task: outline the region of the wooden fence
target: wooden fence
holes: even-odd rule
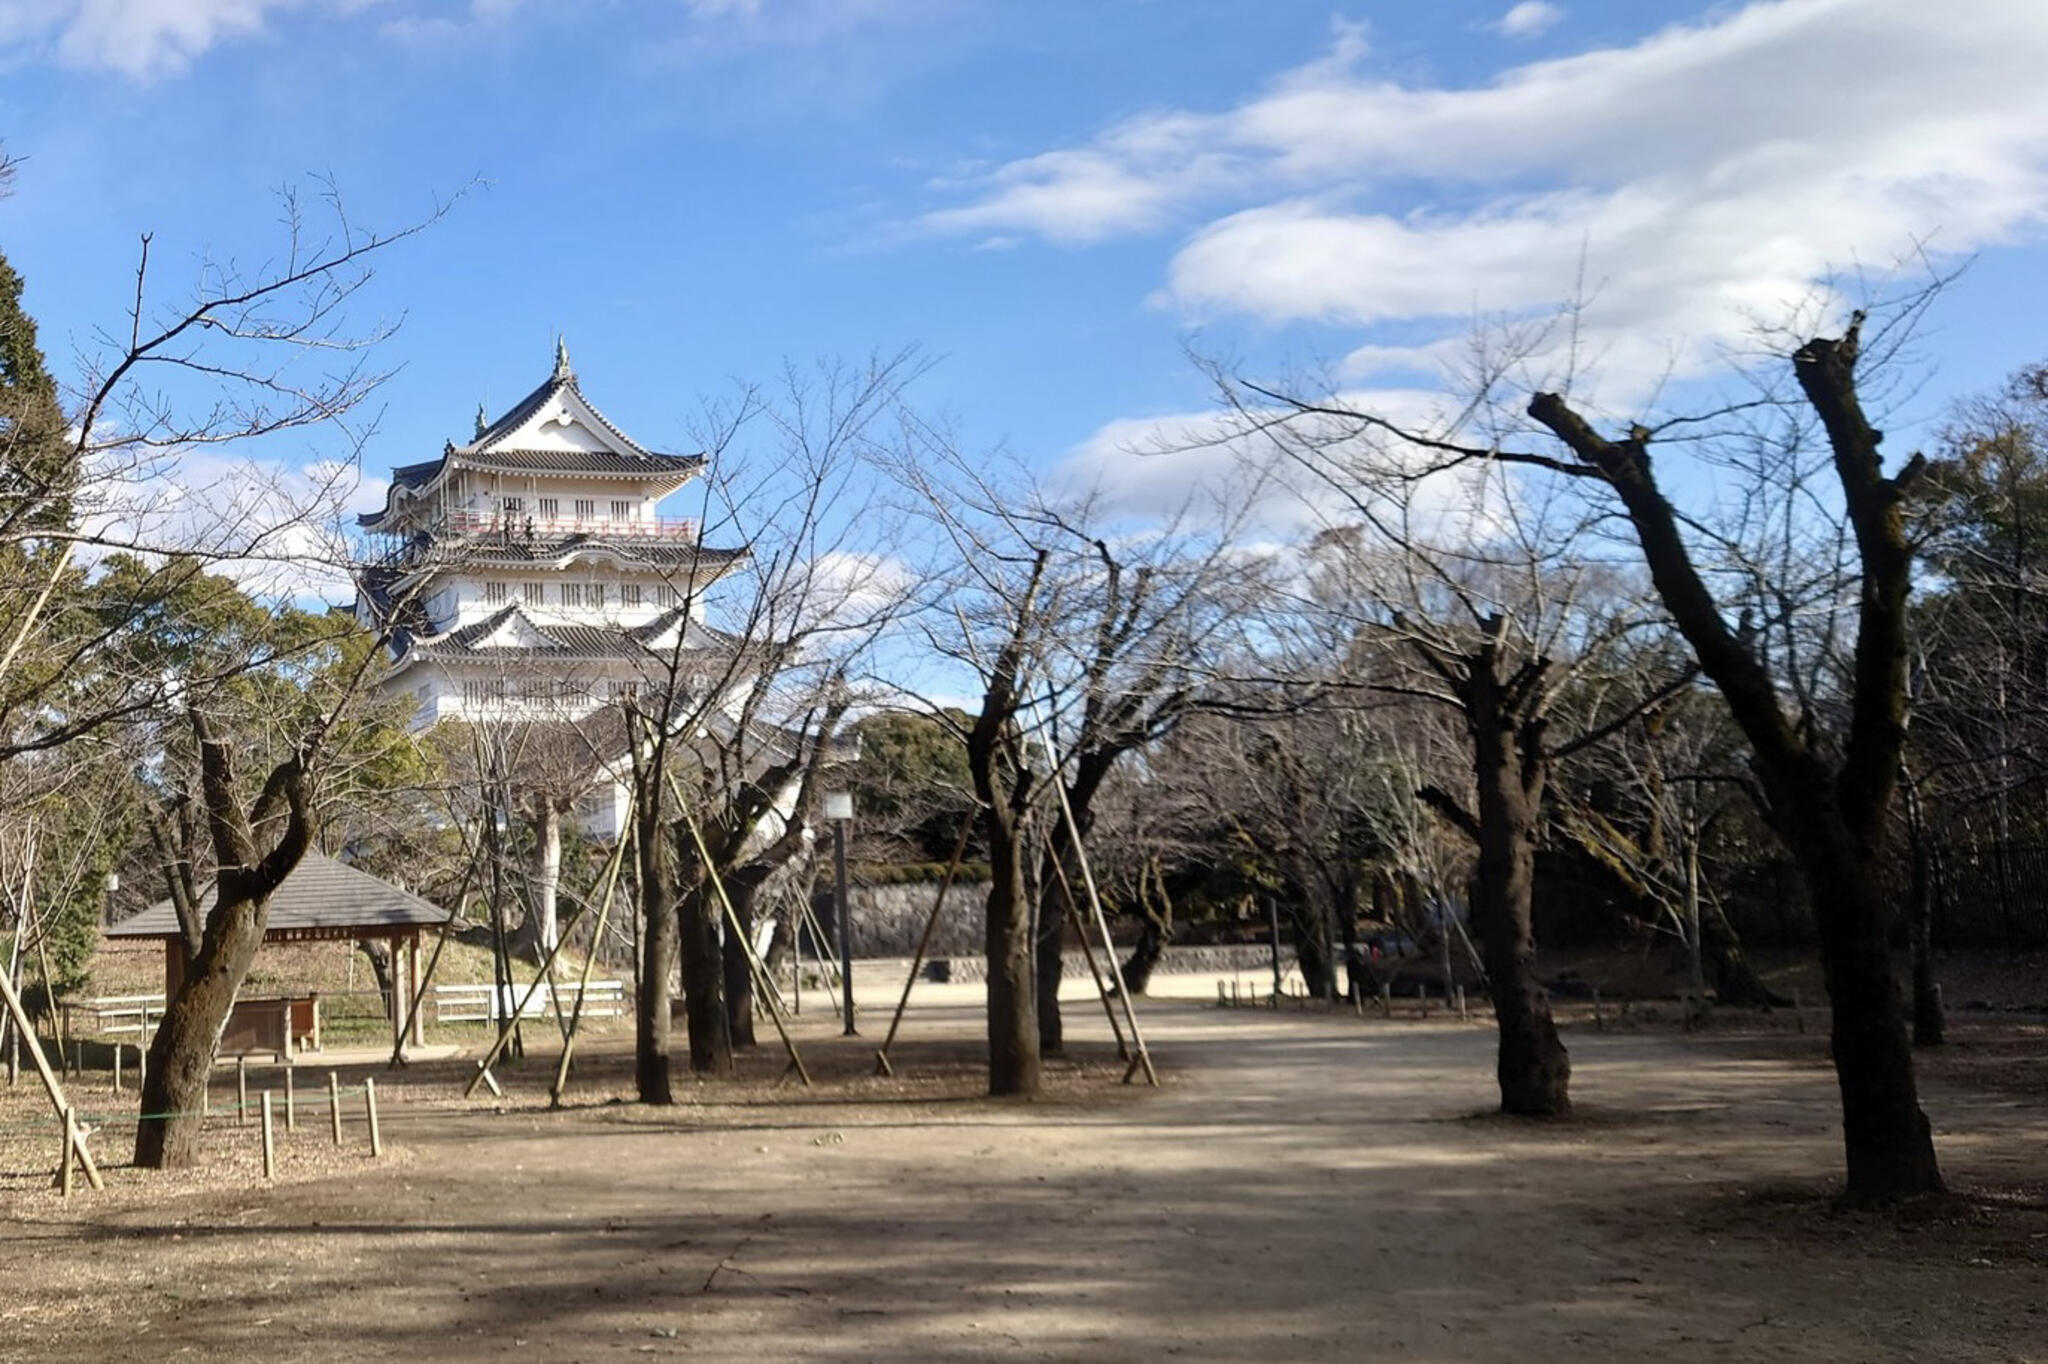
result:
[[[497,1022],[510,1017],[523,1000],[522,1018],[544,1018],[555,1013],[557,999],[564,1015],[575,1012],[579,988],[577,981],[565,980],[551,990],[545,983],[535,991],[525,982],[497,988],[487,983],[438,985],[434,987],[436,1016],[439,1022]],[[582,1016],[586,1018],[622,1017],[628,1008],[623,980],[592,981],[582,992]]]

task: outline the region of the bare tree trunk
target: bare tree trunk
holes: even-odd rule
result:
[[[1502,713],[1499,682],[1491,666],[1473,668],[1468,715],[1474,742],[1478,856],[1472,910],[1486,966],[1499,1032],[1497,1071],[1503,1112],[1531,1116],[1569,1115],[1569,1056],[1555,1028],[1546,993],[1537,978],[1533,929],[1534,843],[1544,777],[1542,756],[1527,750],[1511,716]]]
[[[734,932],[729,924],[722,946],[723,993],[730,1044],[734,1049],[754,1048],[757,1044],[754,1022],[754,980],[745,948],[756,928],[755,908],[760,882],[749,876],[737,874],[727,878],[726,888],[739,928]]]
[[[690,1067],[698,1075],[729,1076],[734,1068],[732,1037],[728,1024],[724,991],[724,970],[719,933],[720,908],[715,889],[702,875],[678,899],[679,944]],[[688,836],[680,829],[676,831],[678,839]]]
[[[138,1128],[133,1163],[145,1169],[186,1169],[198,1164],[203,1123],[204,1094],[220,1038],[238,989],[263,938],[268,897],[218,903],[209,918],[208,945],[189,966],[176,997],[170,1000],[150,1046],[147,1074],[141,1094],[141,1113],[172,1115],[143,1119]]]
[[[1297,960],[1303,976],[1305,990],[1310,996],[1327,999],[1335,994],[1336,965],[1329,949],[1328,916],[1321,898],[1305,878],[1297,878],[1300,897],[1289,906],[1288,912],[1295,929]]]
[[[1065,932],[1068,916],[1073,910],[1071,894],[1073,872],[1067,872],[1067,880],[1061,881],[1062,868],[1055,859],[1061,857],[1065,840],[1057,836],[1049,840],[1047,850],[1041,860],[1039,882],[1039,911],[1034,943],[1035,1011],[1041,1055],[1057,1055],[1063,1053],[1063,1025],[1058,996],[1063,981]]]
[[[554,799],[544,793],[535,793],[525,811],[534,837],[529,874],[529,910],[513,939],[512,951],[538,962],[555,946],[559,936],[558,901],[562,852],[562,811]]]
[[[1857,376],[1861,314],[1839,340],[1815,338],[1794,353],[1793,372],[1826,432],[1858,554],[1861,576],[1849,719],[1839,759],[1817,749],[1781,707],[1782,689],[1748,641],[1736,632],[1693,563],[1673,506],[1657,486],[1648,449],[1651,432],[1637,428],[1623,442],[1603,439],[1555,394],[1537,394],[1528,409],[1614,490],[1628,512],[1660,596],[1748,739],[1772,823],[1798,862],[1814,906],[1833,1017],[1833,1050],[1843,1107],[1848,1201],[1870,1205],[1943,1190],[1928,1121],[1918,1104],[1912,1057],[1886,943],[1891,904],[1881,872],[1886,823],[1905,738],[1907,605],[1913,557],[1903,506],[1927,466],[1918,455],[1887,477],[1880,448],[1882,434],[1870,425],[1859,403]]]
[[[1834,849],[1810,851],[1801,864],[1832,869],[1809,884],[1819,935],[1832,1016],[1832,1049],[1842,1101],[1850,1202],[1887,1201],[1902,1192],[1939,1192],[1942,1188],[1928,1121],[1918,1102],[1912,1055],[1882,915],[1870,913],[1870,905],[1886,902],[1886,883],[1880,863],[1868,856],[1858,856],[1845,841]]]
[[[677,952],[677,922],[668,845],[659,816],[659,787],[655,787],[651,796],[644,796],[634,804],[639,824],[636,841],[638,882],[640,898],[640,979],[636,1005],[636,1086],[639,1102],[650,1104],[673,1103],[671,1068],[671,971]]]
[[[1912,987],[1912,1042],[1915,1047],[1943,1046],[1945,1027],[1941,991],[1934,974],[1932,944],[1932,912],[1933,882],[1931,850],[1924,823],[1918,784],[1909,779],[1905,788],[1911,870],[1909,886],[1908,921]]]
[[[216,904],[207,917],[199,950],[192,958],[151,1043],[147,1078],[142,1086],[134,1158],[138,1168],[187,1169],[198,1162],[205,1088],[220,1037],[238,990],[263,939],[270,896],[299,863],[312,839],[312,817],[304,770],[296,757],[274,768],[253,810],[245,811],[237,792],[228,748],[215,739],[206,718],[194,711],[190,718],[200,752],[201,783],[218,862]],[[289,808],[288,824],[268,852],[258,852],[255,830],[273,817],[280,802]]]
[[[985,921],[985,946],[987,961],[989,1092],[993,1095],[1035,1096],[1041,1088],[1041,1067],[1034,973],[1034,951],[1024,883],[1024,869],[1014,815],[1005,805],[992,804],[987,815],[991,876]]]
[[[1150,978],[1172,936],[1174,917],[1174,907],[1156,859],[1148,858],[1140,868],[1137,899],[1142,918],[1139,939],[1121,969],[1121,975],[1127,989],[1135,996],[1147,993]]]

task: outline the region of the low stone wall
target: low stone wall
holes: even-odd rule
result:
[[[849,891],[853,954],[856,958],[912,956],[939,889],[935,883],[872,887],[854,886]],[[950,890],[926,955],[942,957],[982,953],[985,912],[988,889],[985,884],[955,884]],[[812,908],[829,933],[833,929],[833,893],[827,883],[814,900]]]
[[[859,960],[902,959],[907,967],[935,900],[937,884],[849,888],[853,954]],[[955,884],[951,890],[927,951],[928,977],[977,982],[985,978],[984,924],[988,887],[984,884]],[[1162,973],[1217,971],[1269,971],[1270,950],[1262,945],[1167,947],[1157,968]],[[833,897],[828,886],[813,903],[820,922],[830,931],[834,912]],[[1085,979],[1089,967],[1078,948],[1065,953],[1068,974]],[[1119,944],[1119,957],[1129,952],[1128,944]]]
[[[1168,947],[1154,973],[1159,974],[1235,971],[1267,978],[1271,966],[1268,949],[1251,946],[1219,946],[1215,947]],[[978,949],[972,953],[929,959],[924,970],[924,978],[954,982],[979,982],[986,978],[986,956]],[[1062,954],[1068,978],[1087,980],[1087,959],[1076,949]],[[907,955],[896,965],[899,972],[909,964]],[[1119,961],[1129,948],[1119,945]]]

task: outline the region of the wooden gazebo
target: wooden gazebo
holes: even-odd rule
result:
[[[420,930],[447,924],[453,913],[360,870],[310,850],[269,901],[264,943],[377,940],[390,944],[391,1012],[394,1045],[422,1042],[419,1012],[407,1013],[420,977]],[[221,1038],[220,1055],[273,1051],[281,1056],[319,1046],[319,998],[310,992],[299,996],[239,997]],[[158,939],[164,942],[166,995],[176,995],[185,965],[175,906],[166,899],[104,930],[110,939]],[[212,909],[213,889],[209,887],[200,900],[201,915]]]

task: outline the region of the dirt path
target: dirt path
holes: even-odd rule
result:
[[[2048,1214],[1981,1227],[1964,1217],[1915,1229],[1826,1215],[1806,1196],[1835,1165],[1831,1077],[1815,1066],[1654,1036],[1572,1036],[1584,1123],[1553,1129],[1469,1116],[1489,1103],[1489,1030],[1153,1005],[1150,1029],[1172,1079],[1158,1095],[1092,1081],[1084,1094],[1026,1107],[924,1097],[796,1100],[789,1090],[658,1113],[626,1106],[496,1114],[390,1105],[397,1160],[266,1187],[188,1189],[146,1201],[132,1188],[70,1205],[19,1195],[1,1257],[0,1359],[821,1359],[977,1358],[1888,1360],[2048,1359]],[[1936,1094],[1947,1161],[1962,1181],[2041,1182],[2048,1128],[2040,1109],[1983,1096]],[[957,1004],[920,1011],[913,1032],[972,1034],[974,1011]],[[812,1048],[830,1068],[829,1020],[811,1020]]]

